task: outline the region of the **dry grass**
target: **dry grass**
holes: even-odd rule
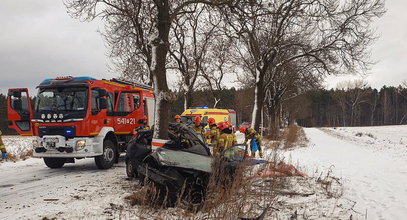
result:
[[[11,161],[16,162],[18,159],[17,155],[12,154],[8,153],[7,152],[6,160],[7,160]]]
[[[31,150],[27,150],[29,151],[24,151],[22,152],[18,155],[10,153],[7,153],[6,161],[7,160],[15,162],[18,160],[25,160],[31,157],[33,157],[33,151]]]
[[[205,197],[203,203],[199,205],[192,205],[181,199],[178,200],[173,208],[169,209],[163,204],[158,201],[158,193],[153,185],[146,185],[139,189],[133,194],[127,197],[131,205],[135,205],[140,206],[144,213],[140,217],[145,218],[171,215],[173,219],[236,219],[239,217],[248,217],[252,218],[257,217],[263,213],[266,214],[267,207],[270,207],[276,194],[274,189],[278,179],[268,179],[267,183],[258,179],[248,178],[254,175],[253,167],[243,163],[239,164],[235,170],[228,170],[224,162],[214,161],[212,174],[209,180]],[[267,169],[266,165],[261,169]]]
[[[304,145],[307,141],[305,134],[302,128],[297,125],[293,124],[291,124],[286,130],[285,129],[283,141],[284,139],[284,148],[288,149],[291,148],[295,148],[293,147]]]
[[[29,151],[25,151],[23,152],[19,155],[20,159],[25,160],[31,157],[33,157],[33,150],[27,150]]]
[[[279,146],[288,147],[293,147],[305,139],[305,134],[301,127],[293,125],[284,131],[280,132],[276,139],[272,141],[264,140],[263,148],[273,151],[264,159],[275,163],[252,166],[242,163],[236,168],[235,172],[231,176],[224,163],[216,160],[212,165],[212,174],[209,180],[205,198],[203,204],[196,206],[187,205],[185,201],[178,200],[174,208],[169,209],[157,202],[157,192],[153,186],[147,185],[138,190],[132,195],[127,197],[132,205],[140,206],[146,214],[140,218],[157,218],[157,216],[171,216],[172,219],[235,219],[244,218],[255,219],[263,214],[268,217],[277,215],[278,210],[274,208],[279,206],[276,198],[287,191],[287,186],[284,182],[286,178],[253,178],[258,172],[270,169],[270,166],[275,166],[280,161]]]

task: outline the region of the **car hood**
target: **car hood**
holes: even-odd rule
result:
[[[164,166],[170,166],[183,168],[196,170],[208,173],[212,172],[211,171],[211,167],[212,159],[210,156],[206,156],[192,153],[183,151],[173,150],[163,148],[159,148],[154,152],[152,156],[160,163]]]

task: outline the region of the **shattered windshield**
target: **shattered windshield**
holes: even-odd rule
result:
[[[185,125],[184,124],[170,123],[169,126],[169,135],[172,142],[171,144],[165,146],[172,148],[176,148],[181,149],[185,151],[189,151],[205,155],[210,155],[210,151],[207,147],[203,141],[192,129]]]
[[[35,112],[44,111],[83,111],[86,109],[87,97],[87,93],[88,89],[84,87],[74,88],[69,88],[66,87],[62,88],[52,88],[40,89],[36,101],[36,105]]]

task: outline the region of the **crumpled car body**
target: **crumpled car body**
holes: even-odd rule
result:
[[[165,201],[167,206],[173,206],[180,196],[184,199],[193,204],[200,204],[205,194],[211,171],[212,158],[210,150],[200,137],[189,127],[183,124],[170,123],[169,126],[169,137],[170,141],[161,148],[151,151],[152,130],[140,132],[135,139],[128,144],[126,156],[126,171],[129,178],[138,177],[140,181],[152,183],[161,191],[161,199]]]

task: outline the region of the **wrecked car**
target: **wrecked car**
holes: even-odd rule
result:
[[[153,130],[142,131],[128,144],[126,156],[126,172],[129,178],[137,177],[143,182],[153,183],[158,188],[162,195],[162,199],[166,198],[167,205],[171,207],[180,195],[189,202],[193,204],[200,203],[204,197],[211,170],[211,164],[212,160],[210,150],[198,135],[189,127],[183,124],[170,123],[169,126],[169,141],[164,146],[153,151],[151,149],[151,143],[153,134]]]
[[[153,134],[152,130],[143,131],[139,132],[136,138],[129,142],[126,155],[126,172],[129,178],[137,177],[143,183],[153,183],[160,192],[159,199],[165,202],[167,206],[173,206],[179,197],[191,204],[201,204],[205,196],[209,180],[213,171],[216,175],[216,179],[220,178],[218,183],[224,183],[224,174],[232,178],[237,166],[244,160],[245,155],[246,145],[235,145],[224,151],[220,159],[214,159],[209,148],[195,131],[185,124],[171,123],[169,126],[169,141],[162,147],[152,151],[151,145]],[[223,166],[218,166],[220,161]],[[212,166],[217,166],[214,170]]]

